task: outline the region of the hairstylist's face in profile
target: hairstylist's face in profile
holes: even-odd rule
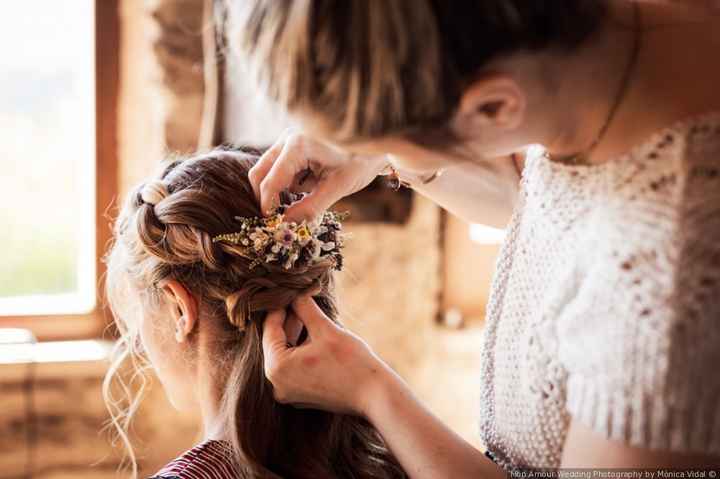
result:
[[[463,160],[504,157],[533,143],[534,132],[528,128],[526,111],[527,99],[525,93],[509,75],[486,75],[469,85],[462,96],[457,110],[447,127],[450,140],[435,145],[431,139],[420,138],[420,142],[401,136],[389,136],[368,140],[344,142],[338,145],[347,151],[365,155],[389,155],[389,160],[399,169],[421,176],[430,175],[439,169],[458,164]],[[309,133],[323,137],[322,130],[313,131],[312,126]]]

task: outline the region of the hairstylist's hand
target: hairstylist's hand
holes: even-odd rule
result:
[[[265,321],[263,335],[263,346],[266,376],[273,385],[276,400],[302,407],[310,407],[334,412],[367,415],[370,400],[385,379],[392,377],[391,371],[370,349],[359,337],[333,323],[320,309],[310,295],[297,297],[292,306],[293,311],[306,327],[310,338],[298,347],[288,346],[288,339],[283,326],[286,316],[284,309],[270,312]]]
[[[351,155],[335,147],[310,138],[289,129],[261,158],[249,173],[249,178],[255,193],[260,202],[263,213],[267,215],[273,207],[278,205],[280,192],[287,189],[297,192],[301,191],[310,193],[288,209],[286,216],[293,220],[313,219],[340,199],[365,187],[373,180],[384,167],[386,163],[382,157],[374,157]]]

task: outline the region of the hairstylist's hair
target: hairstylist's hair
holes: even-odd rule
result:
[[[239,254],[238,246],[213,242],[211,237],[237,230],[236,217],[260,216],[261,212],[248,179],[248,171],[257,160],[258,152],[246,150],[242,152],[218,151],[168,163],[159,178],[168,193],[153,205],[143,200],[143,184],[131,193],[115,225],[115,242],[108,256],[108,295],[121,335],[118,342],[119,360],[134,358],[139,318],[124,310],[129,294],[141,295],[144,308],[163,301],[156,285],[165,278],[174,278],[200,299],[200,323],[216,332],[217,376],[224,385],[221,413],[225,418],[236,460],[242,471],[242,478],[405,478],[405,474],[375,429],[363,418],[308,409],[298,409],[274,401],[272,386],[265,377],[263,368],[262,327],[266,311],[288,306],[298,294],[319,284],[322,288],[314,300],[332,320],[337,321],[333,282],[333,262],[329,260],[289,270],[267,265],[250,268],[250,261]],[[123,403],[107,397],[110,408],[124,443],[129,447]],[[106,382],[106,393],[112,395],[111,378],[121,367],[114,365]],[[136,408],[137,400],[131,400],[129,410]]]
[[[403,134],[417,138],[443,129],[456,109],[465,85],[490,59],[522,50],[534,51],[551,48],[574,49],[598,28],[605,15],[605,0],[225,0],[230,12],[229,46],[250,60],[270,96],[292,112],[310,113],[331,136],[340,141],[367,139],[389,134]]]

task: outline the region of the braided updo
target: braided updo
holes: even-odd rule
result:
[[[301,410],[274,402],[271,385],[264,376],[262,345],[262,324],[266,311],[287,307],[301,293],[311,288],[316,291],[315,300],[331,320],[338,321],[333,282],[334,261],[328,259],[290,270],[268,264],[253,267],[237,245],[212,241],[213,237],[238,229],[235,217],[258,217],[261,212],[248,178],[248,172],[258,159],[259,152],[249,149],[238,151],[218,151],[168,162],[157,177],[137,187],[129,196],[115,225],[115,242],[108,255],[107,293],[121,336],[118,345],[121,360],[133,357],[133,346],[136,342],[137,327],[131,327],[130,312],[123,310],[129,293],[142,297],[146,304],[158,304],[162,298],[156,286],[165,278],[180,281],[200,302],[202,321],[212,321],[218,336],[218,376],[226,379],[222,408],[238,462],[247,477],[340,477],[393,478],[405,476],[375,429],[361,418],[310,410]],[[128,437],[120,433],[129,449]],[[109,375],[119,369],[116,364]],[[116,425],[127,421],[115,420]]]
[[[254,313],[286,307],[302,292],[314,286],[322,286],[319,298],[327,309],[335,310],[329,291],[333,262],[328,260],[289,270],[268,264],[253,268],[238,245],[212,241],[212,237],[238,229],[236,217],[253,217],[261,215],[247,176],[257,157],[252,149],[239,152],[221,151],[169,163],[158,178],[140,185],[132,196],[134,200],[118,223],[118,247],[126,246],[137,253],[135,262],[143,276],[140,280],[143,285],[153,286],[166,277],[172,277],[209,302],[215,311],[224,311],[230,324],[243,330]]]

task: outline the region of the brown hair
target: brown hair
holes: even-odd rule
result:
[[[270,95],[289,111],[310,114],[329,135],[340,141],[366,139],[391,134],[403,134],[416,141],[429,135],[433,138],[447,136],[443,131],[454,112],[468,80],[493,58],[522,50],[534,51],[548,48],[571,49],[582,43],[600,24],[607,8],[603,0],[291,0],[225,0],[230,14],[229,45],[250,61]]]
[[[167,187],[168,195],[153,206],[142,200],[142,185],[131,193],[115,225],[115,242],[108,256],[108,296],[122,336],[118,342],[119,361],[135,358],[136,331],[124,310],[129,294],[141,294],[144,304],[156,304],[161,300],[155,285],[164,278],[176,279],[202,300],[200,321],[209,321],[216,332],[218,375],[225,384],[220,412],[225,417],[235,456],[245,478],[289,477],[398,478],[406,476],[376,430],[363,418],[283,405],[274,400],[272,386],[265,377],[263,368],[262,325],[267,310],[288,306],[298,294],[314,285],[321,285],[321,292],[315,296],[316,302],[331,319],[337,321],[333,282],[333,261],[328,261],[289,271],[267,265],[249,268],[250,261],[242,256],[235,245],[213,242],[211,237],[237,230],[236,216],[246,217],[259,216],[260,210],[247,176],[258,155],[254,150],[239,152],[220,151],[169,162],[159,177]],[[120,368],[115,364],[105,382],[108,403],[124,442],[129,446],[123,404],[113,398],[110,382]],[[130,400],[130,409],[136,408],[137,400]]]

